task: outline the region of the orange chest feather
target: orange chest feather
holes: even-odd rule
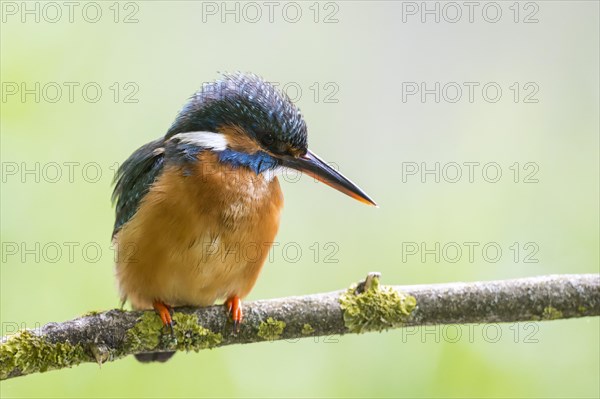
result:
[[[187,215],[186,219],[191,220],[217,223],[214,228],[220,230],[234,230],[254,228],[271,223],[278,224],[280,208],[283,204],[283,197],[277,179],[267,180],[263,175],[257,175],[250,170],[242,167],[234,167],[218,162],[215,153],[205,152],[199,155],[199,161],[192,166],[179,167],[171,166],[167,168],[148,195],[147,202],[163,207],[162,211],[174,214]]]
[[[168,165],[141,203],[136,215],[124,226],[116,238],[118,248],[130,248],[133,252],[127,256],[118,256],[117,275],[123,297],[128,297],[134,306],[140,308],[149,307],[152,300],[159,299],[172,305],[209,305],[218,298],[235,294],[243,298],[252,288],[277,232],[283,199],[277,178],[270,180],[245,168],[237,168],[217,162],[216,155],[209,152],[202,152],[194,164],[184,166]]]

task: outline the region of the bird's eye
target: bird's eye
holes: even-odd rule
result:
[[[282,154],[286,153],[287,149],[287,144],[283,141],[276,138],[274,134],[265,132],[261,132],[258,136],[260,142],[263,147],[276,154]]]
[[[266,133],[261,136],[261,140],[262,144],[266,146],[270,146],[274,144],[275,140],[274,136],[273,135],[269,133]]]

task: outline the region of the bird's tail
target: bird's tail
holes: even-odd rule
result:
[[[175,353],[174,351],[172,352],[151,352],[135,354],[135,358],[139,361],[143,363],[159,362],[163,363],[170,359]]]

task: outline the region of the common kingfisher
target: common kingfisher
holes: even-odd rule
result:
[[[134,309],[155,309],[164,325],[172,327],[171,311],[173,306],[208,306],[223,298],[236,330],[243,319],[241,299],[247,296],[254,285],[278,230],[283,198],[277,176],[287,168],[302,172],[366,204],[377,205],[363,191],[307,148],[307,126],[299,110],[286,95],[255,74],[232,73],[204,86],[190,98],[164,136],[140,147],[118,169],[113,197],[116,202],[116,220],[113,232],[113,241],[117,247],[116,273],[121,300],[130,302]],[[136,355],[142,361],[166,361],[172,353]],[[259,252],[256,256],[239,257],[247,247]]]

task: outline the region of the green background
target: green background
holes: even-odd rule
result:
[[[309,127],[310,147],[366,190],[381,205],[379,209],[367,207],[307,178],[282,183],[286,201],[277,246],[248,300],[342,289],[372,271],[382,271],[384,284],[409,284],[500,279],[560,273],[599,272],[598,93],[599,6],[597,1],[519,3],[517,23],[513,2],[498,2],[503,15],[495,24],[482,18],[483,1],[474,11],[472,23],[468,21],[468,8],[461,6],[462,19],[451,24],[456,10],[442,9],[439,23],[430,15],[404,15],[402,2],[297,2],[303,16],[293,24],[294,10],[280,3],[269,22],[268,8],[259,1],[262,17],[255,23],[256,10],[237,5],[240,17],[202,14],[206,3],[140,1],[116,6],[121,11],[115,23],[114,2],[98,2],[103,16],[94,24],[83,19],[81,2],[70,23],[65,6],[59,21],[51,8],[38,21],[3,7],[1,38],[2,223],[1,312],[2,334],[118,306],[110,238],[114,217],[110,199],[113,168],[142,144],[162,135],[189,95],[223,71],[252,71],[287,88],[303,111]],[[599,318],[485,327],[481,326],[419,329],[229,347],[198,353],[178,354],[166,364],[141,365],[133,357],[99,367],[92,364],[2,382],[1,397],[287,397],[291,396],[526,397],[599,397]],[[451,84],[436,103],[434,95],[402,97],[403,82],[426,83],[428,89],[454,81],[465,90],[455,103]],[[405,253],[409,243],[425,243],[427,250],[455,242],[464,250],[455,263],[455,252],[441,253],[440,259]],[[433,168],[437,162],[447,175],[402,175],[408,166]],[[497,82],[503,93],[497,102],[486,101],[481,94],[483,84]],[[481,250],[486,242],[499,246],[503,252],[496,262],[486,261]],[[83,97],[81,88],[91,81],[103,90],[97,103]],[[487,182],[495,173],[482,174],[483,164],[496,163],[503,174],[497,183]],[[40,81],[40,102],[32,95],[11,94],[14,87],[32,88]],[[451,163],[462,165],[462,178],[452,184]],[[479,82],[471,103],[464,82]],[[471,183],[464,162],[479,162]],[[464,242],[480,243],[470,261]],[[64,81],[78,83],[71,103]],[[62,96],[54,103],[55,94],[52,81],[63,88]],[[537,86],[536,104],[523,100]],[[64,162],[75,162],[71,180]],[[536,182],[523,182],[534,167]],[[521,97],[515,102],[513,85],[517,81]],[[531,12],[537,23],[522,22]],[[128,14],[138,22],[123,23]],[[514,162],[521,172],[515,182]],[[75,246],[72,258],[66,245]],[[494,19],[494,8],[485,15]]]

